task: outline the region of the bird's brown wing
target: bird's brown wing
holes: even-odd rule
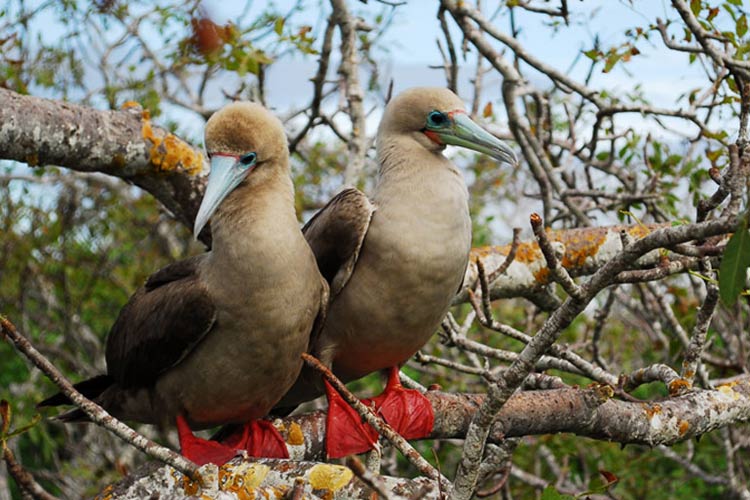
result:
[[[145,387],[153,384],[158,375],[173,366],[186,356],[211,329],[216,319],[216,309],[205,287],[198,277],[198,266],[205,254],[170,264],[153,274],[142,288],[138,289],[121,311],[109,334],[106,350],[108,372],[121,388]]]
[[[321,274],[330,285],[330,300],[333,301],[346,284],[353,272],[375,208],[362,192],[354,188],[347,188],[336,195],[302,227],[302,231],[315,256]]]

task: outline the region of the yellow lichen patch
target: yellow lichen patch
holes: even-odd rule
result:
[[[739,394],[731,388],[737,383],[732,381],[731,383],[723,384],[717,387],[717,390],[723,394],[731,397],[735,400],[740,400],[740,394]]]
[[[340,465],[324,464],[317,464],[309,470],[309,482],[314,489],[322,489],[334,492],[346,486],[353,479],[353,472],[348,468]]]
[[[690,426],[689,424],[690,423],[685,420],[680,420],[679,424],[678,425],[678,431],[680,436],[684,436],[687,432],[688,431]]]
[[[599,398],[602,402],[612,398],[614,395],[614,390],[611,386],[607,384],[593,383],[589,387],[595,391]]]
[[[645,237],[653,231],[649,227],[641,224],[638,224],[628,228],[627,231],[629,235],[639,239]]]
[[[302,445],[304,442],[304,434],[299,424],[292,422],[289,429],[287,442],[291,445]]]
[[[675,396],[684,393],[692,388],[692,384],[689,379],[682,378],[674,380],[669,384],[668,388],[670,396]]]
[[[243,462],[239,464],[225,464],[219,468],[219,490],[232,492],[241,500],[253,500],[255,496],[254,490],[259,487],[270,471],[270,467],[262,464]]]
[[[646,414],[649,419],[652,419],[655,415],[660,414],[662,413],[662,409],[660,405],[658,404],[655,404],[651,405],[645,405],[644,407]]]
[[[185,142],[170,133],[163,137],[155,133],[151,125],[150,119],[150,115],[146,109],[142,114],[142,137],[152,143],[149,153],[150,162],[157,167],[159,171],[172,171],[178,168],[181,168],[190,175],[194,175],[198,173],[202,170],[203,160],[201,155]]]

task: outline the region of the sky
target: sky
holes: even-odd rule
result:
[[[567,71],[578,56],[579,62],[570,73],[574,76],[581,76],[588,69],[587,58],[579,57],[580,51],[592,48],[594,35],[598,35],[602,46],[616,45],[625,41],[624,32],[630,28],[646,25],[657,17],[664,19],[676,16],[665,0],[636,0],[632,2],[625,0],[586,0],[569,2],[572,24],[587,22],[588,26],[560,30],[554,34],[543,25],[547,20],[545,16],[518,11],[517,24],[520,28],[519,40],[535,55],[563,71]],[[437,2],[430,0],[411,0],[396,9],[397,14],[383,41],[392,51],[385,59],[385,78],[393,78],[395,91],[418,85],[444,84],[442,70],[428,68],[442,62],[435,40],[442,38],[435,18]],[[663,49],[661,41],[654,39],[652,46],[642,43],[642,54],[608,74],[598,73],[594,78],[611,89],[626,91],[633,86],[634,81],[641,81],[645,93],[658,105],[672,105],[677,95],[705,81],[697,65],[689,68],[686,63],[687,55]],[[269,74],[269,98],[272,104],[283,106],[296,96],[310,98],[299,86],[306,80],[300,78],[289,78],[291,72],[314,71],[314,60],[302,65],[298,61],[286,63],[280,62]],[[204,4],[218,22],[231,20],[238,15],[236,4],[224,1],[209,0]],[[375,0],[365,3],[349,0],[351,11],[381,11],[385,8]],[[500,79],[490,74],[487,79],[488,88],[495,87],[498,96]],[[465,78],[459,92],[466,98],[471,93]],[[295,2],[287,0],[274,2],[283,11]],[[509,30],[507,17],[497,21],[501,29]],[[460,41],[459,30],[450,22],[454,40]],[[254,9],[261,10],[263,2],[254,2]],[[484,4],[494,6],[500,3],[484,0]],[[493,15],[485,8],[485,16]]]
[[[588,69],[588,59],[580,53],[593,47],[594,36],[598,36],[603,47],[618,45],[625,40],[625,31],[636,26],[646,26],[657,17],[668,19],[677,17],[667,0],[569,0],[572,29],[563,28],[555,32],[547,26],[549,17],[517,11],[516,25],[520,31],[518,38],[531,54],[579,80]],[[395,92],[417,85],[445,85],[443,70],[429,68],[442,62],[436,39],[443,39],[435,18],[438,3],[433,0],[410,0],[396,8],[393,22],[381,43],[388,51],[378,53],[383,89],[392,78]],[[607,74],[597,70],[591,83],[592,87],[602,87],[619,94],[630,92],[637,83],[653,105],[672,107],[678,96],[707,82],[699,65],[687,65],[687,54],[666,50],[656,34],[652,32],[652,41],[639,43],[641,54]],[[276,61],[268,71],[267,97],[269,105],[282,115],[291,109],[307,106],[312,94],[312,85],[309,80],[316,70],[316,56],[301,58],[296,56]],[[246,3],[223,0],[204,0],[205,9],[218,24],[235,20],[241,15],[240,6]],[[187,137],[202,137],[203,122],[195,116],[165,105],[168,117],[180,122]],[[314,26],[320,27],[330,9],[328,0],[302,0],[310,7],[299,17]],[[362,1],[348,0],[350,9],[367,17],[391,10],[376,0]],[[496,110],[499,106],[501,79],[497,73],[491,72],[485,78],[486,99],[495,101]],[[466,101],[471,97],[470,78],[475,58],[471,53],[461,74],[459,93]],[[643,120],[638,114],[630,114],[620,118],[618,123],[638,126],[658,134],[665,133],[652,122]],[[370,134],[376,129],[382,98],[370,98],[369,105],[377,110],[368,118],[367,129]],[[551,83],[541,75],[528,72],[531,82],[544,90]],[[266,2],[255,0],[247,16],[251,19],[266,7]],[[50,23],[42,31],[42,37],[60,37],[60,30]],[[510,32],[508,16],[498,16],[493,22],[502,29]],[[292,0],[275,0],[275,4],[282,13],[296,3]],[[225,98],[218,88],[214,93],[215,106],[221,105]],[[460,33],[450,20],[453,40],[460,44]],[[482,4],[495,8],[502,2],[483,0]],[[330,77],[335,74],[337,61],[332,61]],[[342,117],[341,125],[345,130],[349,125]],[[493,16],[491,9],[485,9],[486,17]],[[501,129],[503,113],[498,113]]]

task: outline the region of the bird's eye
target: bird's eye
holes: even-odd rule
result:
[[[427,119],[427,125],[431,127],[441,127],[445,126],[448,122],[448,117],[444,113],[437,111],[433,111],[428,114]]]
[[[253,152],[242,155],[239,159],[239,163],[245,166],[245,167],[249,167],[255,163],[257,158],[257,154]]]

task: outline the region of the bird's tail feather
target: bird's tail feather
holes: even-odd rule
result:
[[[74,385],[79,392],[90,399],[95,399],[114,383],[113,379],[108,375],[101,375],[85,380]],[[67,405],[73,404],[69,398],[62,393],[58,393],[37,404],[37,408]],[[62,414],[57,418],[66,421],[80,420],[84,414],[78,410],[72,410]],[[80,412],[80,415],[73,415]]]

